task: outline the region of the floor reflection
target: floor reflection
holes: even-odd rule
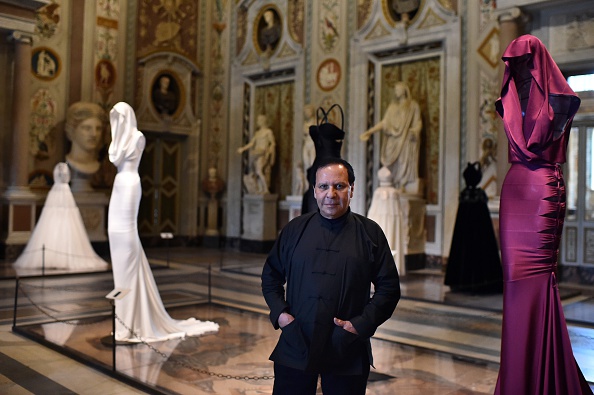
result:
[[[147,250],[163,302],[172,318],[182,319],[190,316],[219,323],[220,329],[217,334],[146,344],[119,345],[116,349],[116,370],[119,375],[143,383],[154,392],[185,394],[223,394],[242,395],[271,393],[273,368],[268,358],[278,338],[278,333],[270,324],[261,292],[259,275],[264,256],[260,254],[248,254],[189,248],[168,251],[161,249]],[[498,368],[502,294],[480,295],[452,293],[444,284],[441,272],[426,270],[406,274],[402,279],[403,297],[392,319],[381,326],[372,342],[375,361],[368,387],[367,394],[493,394]],[[111,272],[96,272],[87,274],[67,274],[21,279],[17,318],[17,331],[108,371],[113,368],[113,348],[103,340],[112,332],[111,305],[105,297],[113,288]],[[588,380],[594,380],[594,304],[592,296],[561,287],[575,357]],[[11,323],[15,293],[14,272],[4,268],[4,280],[0,282],[0,323]],[[59,371],[59,366],[47,366],[49,372]]]
[[[271,394],[273,367],[268,357],[276,342],[278,336],[265,315],[214,305],[199,305],[168,309],[173,317],[183,317],[189,314],[216,322],[221,326],[217,334],[146,344],[120,345],[116,347],[116,366],[118,372],[145,383],[149,386],[166,392],[204,394]],[[479,364],[458,360],[452,356],[400,345],[391,342],[374,339],[372,343],[376,369],[372,370],[367,394],[434,394],[455,393],[463,389],[465,394],[475,394],[492,393],[497,373],[497,364]],[[84,320],[75,325],[56,323],[27,326],[24,330],[31,335],[43,336],[46,341],[62,346],[66,351],[85,355],[105,367],[110,367],[113,355],[111,347],[102,343],[101,338],[112,329],[110,319],[85,325]]]

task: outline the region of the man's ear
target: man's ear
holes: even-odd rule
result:
[[[353,198],[354,190],[354,186],[355,184],[354,183],[350,185],[350,190],[351,188],[350,194],[350,198]]]

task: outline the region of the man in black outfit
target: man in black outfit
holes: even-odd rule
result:
[[[294,219],[282,230],[265,263],[262,275],[262,288],[264,297],[270,309],[270,318],[274,327],[283,329],[280,338],[270,358],[274,363],[275,379],[273,393],[278,395],[315,394],[319,375],[324,394],[365,394],[372,358],[370,338],[375,332],[378,326],[390,318],[400,297],[399,277],[387,240],[379,225],[365,217],[351,212],[350,207],[355,178],[351,165],[342,158],[326,158],[317,165],[314,193],[319,211],[308,213]],[[372,282],[375,292],[370,296]]]

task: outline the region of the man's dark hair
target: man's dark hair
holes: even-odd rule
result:
[[[325,157],[314,163],[316,172],[315,173],[317,179],[317,171],[321,168],[327,167],[331,165],[342,165],[346,168],[348,176],[348,181],[350,185],[353,185],[355,181],[355,176],[353,168],[350,163],[345,160],[341,158],[331,157]]]

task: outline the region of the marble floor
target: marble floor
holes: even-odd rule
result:
[[[19,273],[18,292],[14,273],[9,263],[0,263],[0,394],[124,394],[137,393],[250,395],[271,393],[273,370],[268,357],[279,335],[269,323],[266,306],[260,293],[259,273],[265,255],[197,248],[147,249],[164,305],[172,317],[181,319],[192,317],[218,322],[221,330],[216,334],[148,344],[119,345],[114,349],[109,341],[113,320],[110,302],[105,298],[113,286],[111,272],[81,273],[59,273],[55,271]],[[443,274],[430,270],[409,272],[402,280],[403,297],[393,317],[380,328],[372,340],[375,362],[369,382],[367,394],[492,394],[497,376],[502,300],[501,295],[473,295],[452,293],[443,283]],[[561,285],[562,295],[576,358],[588,381],[594,382],[594,300],[588,289],[574,289]]]

